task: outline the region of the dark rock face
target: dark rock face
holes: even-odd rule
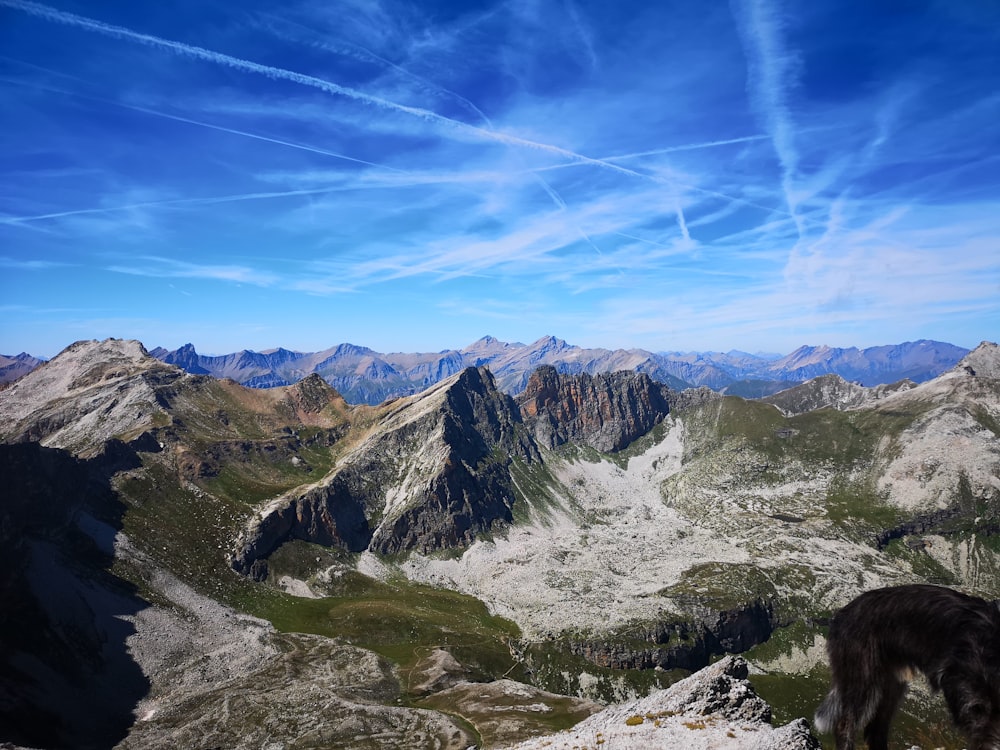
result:
[[[208,374],[211,372],[201,364],[200,357],[192,344],[189,343],[172,352],[166,352],[158,358],[167,363],[175,365],[180,367],[192,374]]]
[[[511,523],[515,495],[509,472],[510,463],[515,459],[530,462],[540,459],[537,448],[523,429],[516,406],[510,397],[498,391],[492,375],[486,368],[467,368],[457,378],[454,385],[447,389],[439,417],[440,438],[447,453],[440,470],[429,481],[419,501],[388,524],[383,524],[376,532],[372,542],[372,550],[387,553],[416,549],[423,551],[471,544],[478,532],[487,531],[496,523]],[[414,429],[427,429],[425,424]]]
[[[616,642],[612,640],[589,640],[570,643],[570,651],[599,666],[617,669],[647,669],[651,668],[697,670],[707,666],[713,654],[739,653],[767,640],[778,625],[772,603],[758,599],[732,609],[708,612],[703,617],[684,623],[659,623],[649,627],[628,642]]]
[[[585,444],[603,452],[619,451],[649,431],[670,412],[668,389],[642,373],[625,372],[591,375],[584,373],[573,376],[562,375],[550,366],[543,366],[532,372],[525,391],[517,398],[523,417],[539,443],[550,448],[572,441]]]
[[[964,511],[958,505],[946,508],[918,515],[914,518],[900,523],[893,527],[880,531],[875,538],[875,546],[880,550],[885,549],[893,540],[915,535],[926,534],[933,531],[939,533],[947,533],[947,529],[939,528],[948,522],[960,517]],[[988,527],[980,527],[980,533],[995,533],[996,530]]]
[[[297,539],[356,552],[365,551],[371,539],[371,529],[366,518],[364,505],[358,498],[357,488],[352,492],[349,478],[336,477],[328,485],[316,488],[271,510],[232,558],[231,565],[237,571],[259,581],[267,578],[268,572],[266,557],[286,541]]]

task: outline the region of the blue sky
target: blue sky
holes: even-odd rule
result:
[[[585,347],[788,352],[799,345],[868,346],[929,337],[971,347],[1000,331],[1000,4],[975,0],[616,2],[574,0],[450,3],[362,0],[273,3],[180,0],[166,3],[0,0],[0,352],[51,356],[76,339],[115,336],[173,348],[189,341],[208,354],[280,346],[313,352],[347,340],[383,351],[429,351],[461,347],[486,334],[526,343],[550,333]]]

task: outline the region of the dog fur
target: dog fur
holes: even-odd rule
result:
[[[942,692],[956,726],[965,734],[970,750],[1000,750],[1000,611],[997,604],[944,587],[928,585],[904,585],[865,592],[839,611],[831,622],[827,647],[832,674],[832,688],[816,712],[814,722],[818,731],[834,733],[837,750],[854,750],[856,733],[863,731],[869,750],[887,750],[890,723],[915,671],[924,674],[933,690]]]

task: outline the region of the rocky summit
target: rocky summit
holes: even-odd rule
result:
[[[0,586],[6,605],[0,615],[0,742],[30,747],[388,747],[643,746],[782,747],[815,747],[806,722],[829,684],[822,648],[830,614],[865,588],[921,580],[1000,598],[1000,352],[986,341],[938,378],[874,388],[824,376],[763,402],[702,389],[672,390],[643,372],[571,373],[552,367],[534,368],[516,399],[507,394],[487,363],[457,369],[420,392],[372,405],[351,405],[319,373],[264,390],[189,371],[151,356],[138,341],[79,342],[0,391],[0,458],[6,489],[0,508]],[[946,746],[953,741],[940,700],[917,687],[897,723],[901,741]],[[508,345],[492,341],[475,348],[484,361]]]

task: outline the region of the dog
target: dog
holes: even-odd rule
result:
[[[918,671],[926,677],[932,689],[943,694],[955,724],[964,734],[971,750],[1000,750],[1000,609],[997,604],[941,586],[916,584],[884,588],[863,593],[838,612],[831,621],[827,646],[832,674],[832,688],[817,710],[813,721],[819,732],[834,734],[837,750],[854,750],[856,733],[862,731],[869,750],[887,750],[890,724],[906,692],[908,682]]]

